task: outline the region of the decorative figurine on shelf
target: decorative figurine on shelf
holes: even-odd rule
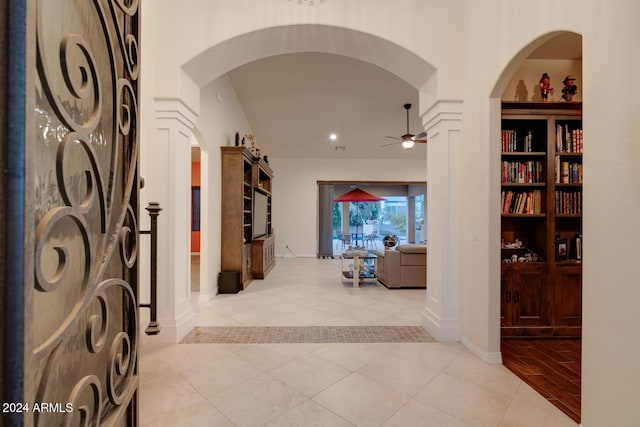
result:
[[[565,78],[563,82],[564,86],[562,90],[562,99],[567,102],[571,102],[574,95],[578,92],[577,87],[574,83],[575,77],[570,75]]]
[[[543,73],[543,74],[539,82],[541,97],[543,102],[547,102],[549,93],[553,93],[553,88],[551,88],[550,83],[550,77],[547,73]]]
[[[252,134],[246,134],[245,136],[248,141],[250,144],[249,150],[250,150],[252,154],[256,155],[256,151],[257,149],[255,145],[255,136]]]
[[[235,146],[238,147],[240,145],[239,132],[236,132],[235,135]]]

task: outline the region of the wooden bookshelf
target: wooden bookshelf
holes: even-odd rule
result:
[[[272,170],[264,160],[255,156],[246,147],[221,147],[222,162],[221,167],[222,176],[221,225],[221,271],[239,271],[240,289],[244,289],[256,278],[263,279],[275,264],[275,239],[272,226],[272,182],[274,175]],[[253,223],[256,197],[266,200],[266,225]]]
[[[582,232],[582,114],[581,103],[502,103],[502,169],[501,174],[502,208],[501,327],[502,337],[581,336],[582,268],[581,252]]]

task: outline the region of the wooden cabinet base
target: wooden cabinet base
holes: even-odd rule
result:
[[[547,338],[552,337],[575,338],[581,337],[581,327],[561,326],[521,327],[501,327],[501,338]]]
[[[252,273],[254,278],[260,279],[264,279],[266,276],[275,265],[275,238],[274,234],[262,237],[253,240],[251,244],[252,248]]]

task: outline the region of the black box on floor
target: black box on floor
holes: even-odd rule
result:
[[[233,294],[237,293],[241,290],[240,275],[240,271],[223,271],[219,273],[218,282],[218,294]]]

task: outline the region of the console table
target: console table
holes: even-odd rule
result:
[[[353,283],[353,287],[359,287],[360,281],[369,280],[376,281],[375,268],[375,261],[378,257],[374,254],[366,251],[347,251],[342,254],[342,277]],[[345,261],[347,262],[345,267]]]

